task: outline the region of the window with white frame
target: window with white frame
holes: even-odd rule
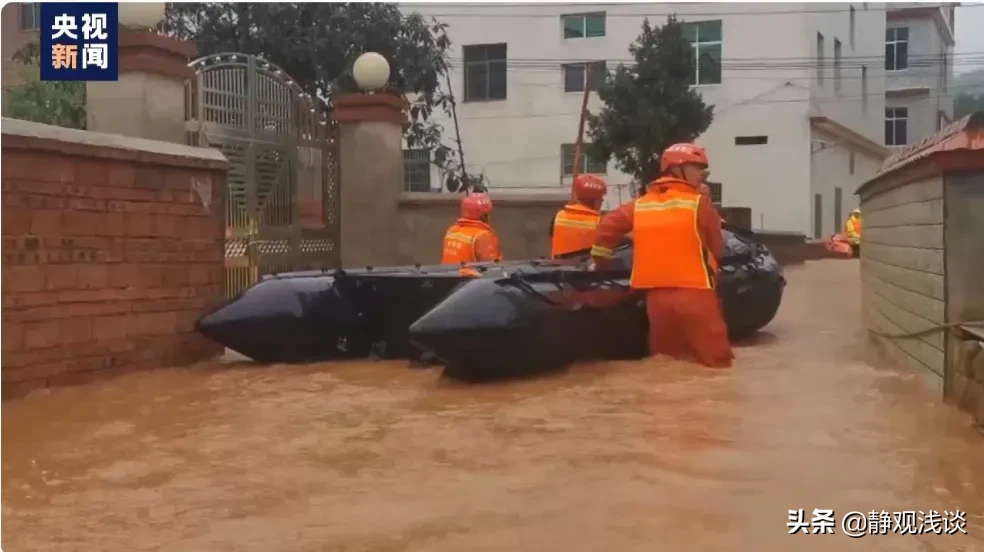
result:
[[[839,39],[835,39],[834,42],[834,86],[835,93],[840,94],[842,82],[841,69],[842,49],[842,45]]]
[[[823,34],[818,32],[816,39],[816,54],[817,74],[816,76],[818,84],[823,85],[824,81],[824,56],[825,40]]]
[[[20,14],[21,18],[20,22],[22,30],[35,30],[39,28],[40,22],[40,3],[20,3]]]
[[[906,145],[907,141],[907,118],[908,116],[907,107],[886,107],[885,112],[885,144],[888,146],[899,146]]]
[[[584,91],[586,84],[591,91],[597,91],[604,82],[607,74],[607,65],[606,61],[598,61],[587,64],[582,63],[576,64],[566,64],[562,66],[565,92],[573,92]]]
[[[607,174],[607,163],[592,159],[586,152],[588,144],[584,144],[582,148],[582,169],[581,174]],[[574,168],[575,144],[561,144],[562,176],[567,177],[572,176]]]
[[[469,45],[463,46],[464,79],[464,102],[503,100],[507,98],[507,46],[504,42],[497,44]]]
[[[909,31],[908,27],[896,27],[886,29],[885,58],[885,69],[889,71],[905,70],[908,66],[908,49]]]
[[[571,14],[561,16],[562,23],[563,27],[564,39],[570,39],[604,37],[606,34],[606,15],[603,11],[599,13]]]
[[[722,80],[722,20],[714,20],[706,21],[683,23],[683,34],[692,45],[694,56],[694,67],[687,84],[696,85],[720,84]]]

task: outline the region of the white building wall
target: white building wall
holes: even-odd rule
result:
[[[884,63],[885,11],[866,3],[810,4],[810,10],[827,10],[827,13],[819,13],[808,19],[807,33],[811,38],[811,50],[816,57],[816,36],[818,32],[823,34],[825,43],[824,60],[824,78],[822,83],[814,77],[812,85],[811,115],[828,117],[879,144],[883,143],[885,92]],[[834,46],[836,40],[841,40],[842,53],[839,88],[836,79]],[[853,5],[855,9],[855,28],[853,42],[851,36],[850,9]]]
[[[811,60],[815,55],[815,33],[819,27],[829,34],[827,59],[832,64],[833,36],[843,36],[844,56],[878,58],[884,51],[884,11],[864,10],[856,3],[856,43],[850,49],[848,4],[822,4],[842,11],[820,16],[811,13],[818,4],[741,4],[742,15],[700,15],[734,13],[733,4],[529,5],[406,5],[402,8],[434,16],[448,24],[453,64],[451,78],[468,168],[473,171],[484,171],[494,189],[531,192],[570,186],[570,181],[560,177],[560,144],[575,142],[582,92],[564,93],[561,63],[577,60],[607,60],[610,71],[619,62],[631,62],[627,48],[639,33],[643,16],[620,16],[651,12],[650,23],[660,26],[671,9],[684,21],[721,19],[724,60],[800,60],[800,66],[786,61],[778,68],[749,67],[724,69],[720,85],[697,86],[706,103],[715,106],[715,119],[709,130],[696,141],[709,149],[713,181],[721,182],[724,205],[752,207],[755,228],[812,233],[812,177],[810,115],[823,114],[881,143],[885,100],[877,95],[884,89],[880,71],[869,70],[868,88],[871,101],[865,114],[860,111],[860,78],[851,78],[846,62],[842,72],[842,101],[821,96],[826,90],[813,91]],[[462,45],[507,42],[508,46],[508,93],[505,101],[463,103]],[[563,40],[561,14],[585,12],[606,11],[606,37]],[[605,177],[611,189],[605,205],[610,208],[631,198],[631,177],[618,171],[612,159]],[[769,136],[766,145],[736,146],[735,136]],[[856,181],[844,185],[846,201],[862,179],[859,174]],[[590,95],[589,109],[595,113],[603,106],[595,94]],[[453,123],[443,120],[448,140],[453,134]],[[832,90],[832,65],[828,66],[826,86]],[[544,60],[531,68],[529,59]],[[757,15],[777,11],[794,13]]]
[[[807,35],[811,37],[813,54],[817,56],[817,32],[824,37],[823,79],[813,78],[810,116],[825,117],[878,144],[883,143],[885,96],[884,63],[885,11],[863,3],[813,4],[811,10],[826,10],[808,19]],[[858,186],[876,173],[883,160],[866,149],[845,139],[813,128],[810,134],[810,173],[808,189],[809,219],[804,232],[813,238],[823,238],[841,231],[848,214],[859,203],[854,193]],[[837,40],[841,45],[840,69],[838,73],[835,52]],[[854,31],[852,37],[851,10],[854,6]],[[814,67],[814,76],[818,77],[819,69]],[[840,205],[836,204],[839,189]]]
[[[908,115],[907,124],[907,144],[912,144],[932,134],[938,130],[937,107],[938,98],[925,94],[900,96],[887,96],[885,102],[886,107],[906,107]],[[952,100],[950,112],[952,115]]]
[[[939,18],[925,12],[912,12],[913,8],[940,5],[922,3],[918,4],[892,4],[903,9],[897,14],[912,14],[901,17],[895,15],[887,21],[887,28],[906,27],[910,30],[908,47],[909,65],[905,70],[886,71],[886,107],[907,107],[909,116],[907,143],[911,145],[940,129],[938,113],[943,112],[948,119],[953,120],[953,91],[949,89],[952,81],[952,46],[949,39],[952,35],[952,24],[949,6],[938,8]],[[942,62],[945,55],[947,62]]]
[[[874,177],[884,160],[863,149],[846,146],[836,137],[815,129],[812,134],[814,146],[814,152],[811,157],[810,200],[810,230],[806,235],[815,238],[824,238],[841,231],[849,213],[858,206],[859,201],[854,192],[860,184]],[[838,187],[840,190],[841,202],[838,216],[836,199]],[[816,203],[816,196],[820,197],[820,212],[817,218]],[[854,158],[853,165],[853,174],[851,161],[852,153]],[[818,218],[820,223],[817,227]]]

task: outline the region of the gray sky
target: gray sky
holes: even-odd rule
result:
[[[964,5],[955,8],[955,53],[960,54],[974,53],[984,54],[984,32],[980,32],[984,27],[984,4],[977,2],[975,7],[972,2],[968,2]],[[957,64],[954,68],[954,72],[960,72],[984,69],[984,65],[963,65]]]

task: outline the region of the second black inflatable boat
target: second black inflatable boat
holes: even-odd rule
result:
[[[522,375],[561,368],[575,361],[633,359],[647,355],[648,326],[642,294],[628,287],[631,264],[631,247],[622,247],[616,253],[616,266],[606,272],[587,272],[581,267],[546,268],[526,267],[502,276],[477,279],[465,284],[414,323],[409,329],[411,342],[436,356],[445,366],[445,373],[454,378],[472,381]],[[785,284],[779,265],[768,250],[748,237],[729,233],[719,287],[725,319],[732,339],[747,336],[768,324],[778,310]]]
[[[195,327],[200,334],[259,362],[310,362],[354,358],[416,358],[431,348],[429,325],[417,326],[416,346],[410,342],[408,328],[454,293],[459,302],[458,293],[475,294],[478,282],[516,290],[545,288],[541,293],[554,293],[555,281],[572,290],[587,289],[602,302],[618,303],[613,297],[632,294],[624,286],[631,258],[631,244],[616,251],[622,268],[600,274],[583,271],[588,256],[586,251],[558,259],[474,264],[486,276],[479,279],[459,276],[457,266],[439,265],[296,272],[268,276],[233,299],[201,317]],[[720,290],[725,306],[725,319],[734,335],[745,335],[766,325],[776,313],[784,284],[779,266],[766,248],[755,241],[753,235],[725,227],[725,249]],[[622,313],[621,307],[602,309],[607,320],[625,321],[615,333],[645,332],[645,317],[634,309]],[[588,358],[618,358],[637,355],[612,340],[604,351],[588,354]],[[577,314],[551,332],[565,325],[578,326]],[[457,303],[447,303],[443,316]]]

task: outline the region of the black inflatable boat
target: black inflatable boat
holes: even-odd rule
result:
[[[632,295],[625,286],[631,261],[631,244],[617,250],[621,265],[603,273],[589,273],[582,270],[588,259],[587,250],[569,255],[563,259],[471,264],[486,276],[479,279],[459,276],[457,266],[440,265],[295,272],[268,276],[225,304],[202,316],[196,323],[197,332],[259,362],[309,362],[366,357],[419,359],[423,351],[440,351],[445,358],[459,358],[444,348],[444,331],[459,332],[458,326],[433,326],[435,320],[444,320],[457,302],[479,291],[479,282],[505,289],[521,290],[521,298],[538,297],[529,289],[545,295],[557,292],[556,281],[566,289],[590,288],[593,295],[613,304],[603,315],[614,321],[626,316],[624,325],[616,331],[622,339],[634,331],[645,333],[645,317],[635,308],[616,307],[615,294]],[[784,283],[779,266],[766,248],[755,241],[753,235],[724,227],[726,253],[722,261],[722,280],[720,288],[724,302],[726,322],[736,336],[754,331],[769,323],[777,310]],[[638,355],[614,340],[601,351],[587,354],[586,358],[630,358]],[[408,328],[426,314],[430,317],[416,326],[415,345],[410,342]],[[561,326],[576,326],[581,314],[573,313]],[[446,360],[453,375],[460,363]]]
[[[466,283],[414,323],[409,330],[411,342],[439,359],[450,377],[472,381],[529,374],[561,368],[575,361],[632,359],[646,356],[648,326],[642,294],[628,287],[631,264],[631,247],[622,247],[617,252],[613,268],[604,272],[587,272],[581,267],[523,267],[502,276],[478,279]],[[719,288],[725,319],[732,339],[747,336],[768,324],[778,310],[785,284],[779,264],[767,249],[748,237],[728,232]]]

